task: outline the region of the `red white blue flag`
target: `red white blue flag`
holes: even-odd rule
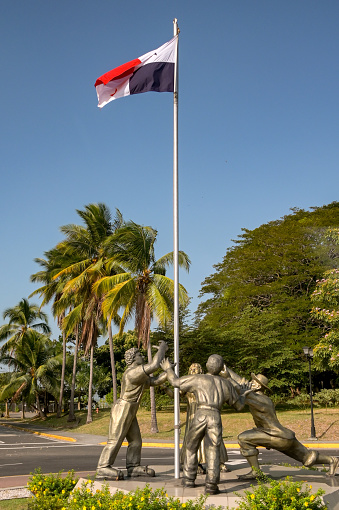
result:
[[[98,98],[98,107],[102,108],[111,101],[126,96],[150,91],[161,92],[173,92],[174,88],[174,69],[176,61],[176,55],[177,35],[174,38],[157,49],[139,57],[108,72],[98,78],[95,84]]]

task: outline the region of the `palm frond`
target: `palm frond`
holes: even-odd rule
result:
[[[115,275],[103,277],[93,284],[93,291],[98,295],[104,295],[118,285],[128,280],[132,277],[130,273],[120,273]]]
[[[74,331],[76,326],[81,323],[83,310],[83,302],[77,306],[70,311],[64,318],[62,322],[62,329],[65,331],[66,335],[71,335]]]

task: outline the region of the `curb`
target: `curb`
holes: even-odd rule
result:
[[[26,428],[9,424],[0,423],[1,426],[12,428],[12,429],[24,431],[30,433],[41,436],[46,437],[72,442],[76,442],[78,441],[74,438],[45,433],[31,430],[32,429],[26,429]]]

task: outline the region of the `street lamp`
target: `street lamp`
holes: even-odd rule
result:
[[[311,364],[311,360],[313,359],[313,349],[309,347],[303,347],[303,351],[305,356],[309,363],[309,378],[310,394],[311,414],[311,439],[317,439],[316,436],[315,426],[314,421],[313,404],[312,387]]]

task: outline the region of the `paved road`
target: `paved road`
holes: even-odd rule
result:
[[[101,438],[83,435],[74,443],[58,439],[39,436],[26,432],[0,426],[0,488],[14,486],[25,485],[28,476],[35,468],[40,467],[44,473],[56,473],[61,470],[66,471],[72,469],[83,475],[94,473],[98,459],[103,447],[99,443]],[[142,463],[152,466],[174,464],[174,452],[172,448],[156,447],[143,447]],[[300,464],[278,452],[261,449],[259,461],[263,463],[279,464],[284,462],[293,465],[300,466]],[[239,448],[228,449],[229,459],[228,465],[230,468],[242,465],[246,467],[246,460],[240,455]],[[126,447],[122,447],[115,464],[118,467],[125,467]],[[337,450],[321,450],[326,454],[339,456],[339,449]]]

